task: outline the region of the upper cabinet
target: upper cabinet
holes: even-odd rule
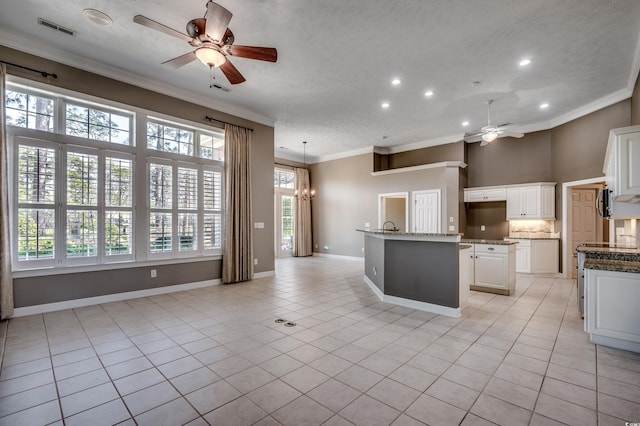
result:
[[[505,201],[507,196],[506,186],[497,186],[493,187],[466,188],[464,188],[464,202],[478,202],[501,201]]]
[[[506,203],[508,220],[523,219],[555,219],[555,183],[535,183],[537,184],[515,185],[509,185],[507,188],[507,201]]]
[[[633,126],[629,127],[621,128],[611,130],[607,147],[604,167],[603,171],[607,178],[607,186],[612,192],[613,197],[616,201],[631,202],[640,202],[640,126]]]

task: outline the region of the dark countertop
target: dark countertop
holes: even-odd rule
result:
[[[472,247],[472,245],[464,244],[460,244],[459,246],[459,250],[461,250],[468,249]]]
[[[638,273],[640,273],[640,249],[634,248],[589,247],[578,247],[576,251],[585,253],[585,268],[588,269],[612,271]]]
[[[560,238],[556,237],[504,237],[511,240],[517,240],[515,239],[522,240],[560,240]]]
[[[478,244],[499,245],[511,245],[516,244],[518,243],[512,241],[498,240],[473,239],[463,239],[462,238],[461,243],[474,244]]]

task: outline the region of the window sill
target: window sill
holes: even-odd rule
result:
[[[66,274],[75,273],[103,271],[109,270],[133,268],[174,264],[214,261],[222,259],[222,255],[212,255],[214,256],[193,257],[143,261],[134,261],[118,262],[102,264],[65,266],[15,270],[13,272],[13,278],[23,278]]]

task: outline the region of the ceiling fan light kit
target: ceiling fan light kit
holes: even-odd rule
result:
[[[276,48],[248,46],[237,46],[233,45],[235,38],[232,31],[227,27],[233,15],[231,12],[210,0],[207,4],[207,10],[204,18],[198,18],[188,21],[186,28],[188,35],[141,15],[137,15],[132,19],[136,23],[188,42],[195,50],[164,62],[164,64],[177,69],[196,60],[211,68],[219,68],[231,84],[238,84],[247,81],[234,65],[229,61],[229,57],[233,56],[270,62],[277,62],[277,52]]]
[[[494,100],[487,100],[487,125],[476,131],[465,133],[463,140],[468,143],[481,142],[480,146],[485,146],[497,139],[505,136],[520,138],[524,136],[523,134],[506,130],[506,128],[509,124],[504,124],[497,126],[491,124],[490,109]]]

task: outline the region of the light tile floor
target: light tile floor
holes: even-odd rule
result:
[[[362,261],[317,257],[277,260],[277,276],[234,285],[220,286],[13,319],[0,324],[4,349],[0,379],[0,424],[133,425],[366,425],[521,425],[624,425],[624,421],[640,422],[640,355],[589,344],[577,314],[574,281],[519,276],[514,297],[473,292],[461,318],[449,318],[379,302],[363,281]],[[278,317],[298,323],[294,328],[273,322]]]

